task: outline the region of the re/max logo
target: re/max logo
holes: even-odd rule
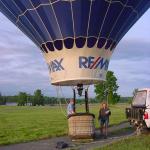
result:
[[[60,71],[64,70],[64,67],[62,66],[63,58],[59,59],[61,60],[56,60],[56,59],[52,61],[48,64],[48,67],[51,73],[52,72]]]
[[[81,56],[79,58],[79,68],[83,68],[87,69],[85,68],[92,69],[98,69],[96,68],[107,70],[108,68],[109,62],[110,61],[101,57],[95,57],[91,56],[87,57]]]

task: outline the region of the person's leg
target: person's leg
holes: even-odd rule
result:
[[[103,120],[100,120],[100,132],[102,136],[104,132],[103,133],[104,124]]]
[[[102,124],[100,128],[100,131],[102,136],[104,132],[103,131],[104,126]]]
[[[108,132],[108,119],[105,120],[104,128],[105,132],[104,130],[105,138],[107,138]]]

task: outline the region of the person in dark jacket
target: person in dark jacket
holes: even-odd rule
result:
[[[107,105],[107,103],[103,102],[101,105],[99,112],[98,121],[99,119],[100,127],[100,131],[103,136],[104,134],[104,138],[107,138],[107,132],[109,131],[107,131],[109,123],[109,117],[111,114],[111,112]]]

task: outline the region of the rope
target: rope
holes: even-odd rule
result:
[[[60,87],[61,86],[56,86],[57,100],[57,101],[59,105],[59,107],[62,113],[66,118],[67,116],[67,112],[63,110],[65,109],[62,108],[62,105],[60,97],[60,93],[62,90]],[[59,90],[61,89],[61,91]]]
[[[67,116],[67,111],[64,110],[62,106],[61,98],[63,98],[65,101],[66,105],[68,105],[68,103],[65,97],[61,86],[59,85],[60,86],[56,86],[57,100],[59,107],[62,113],[66,118]],[[84,90],[87,90],[88,92],[89,86],[90,85],[88,85],[84,87]],[[71,89],[74,90],[72,89],[77,89],[77,87],[73,87],[73,85]]]
[[[62,90],[62,88],[63,87],[59,86],[61,91],[62,96],[64,99],[66,103],[67,106],[68,104],[68,103],[66,99]]]

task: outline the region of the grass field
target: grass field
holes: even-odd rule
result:
[[[130,137],[132,138],[125,139],[109,145],[105,147],[97,149],[94,150],[150,150],[150,135],[141,135],[143,136]]]
[[[59,107],[54,106],[54,107],[45,106],[43,107],[19,106],[0,106],[0,144],[9,144],[14,143],[23,142],[51,137],[66,135],[67,133],[67,120],[65,116],[63,114]],[[117,124],[125,120],[125,113],[124,113],[126,105],[120,104],[118,105],[110,106],[112,113],[110,120],[110,124],[113,125],[113,124]],[[98,127],[97,115],[98,113],[99,106],[97,105],[92,105],[90,109],[92,113],[96,114],[96,127]],[[80,106],[79,105],[78,110],[79,111],[83,110],[84,106]]]

